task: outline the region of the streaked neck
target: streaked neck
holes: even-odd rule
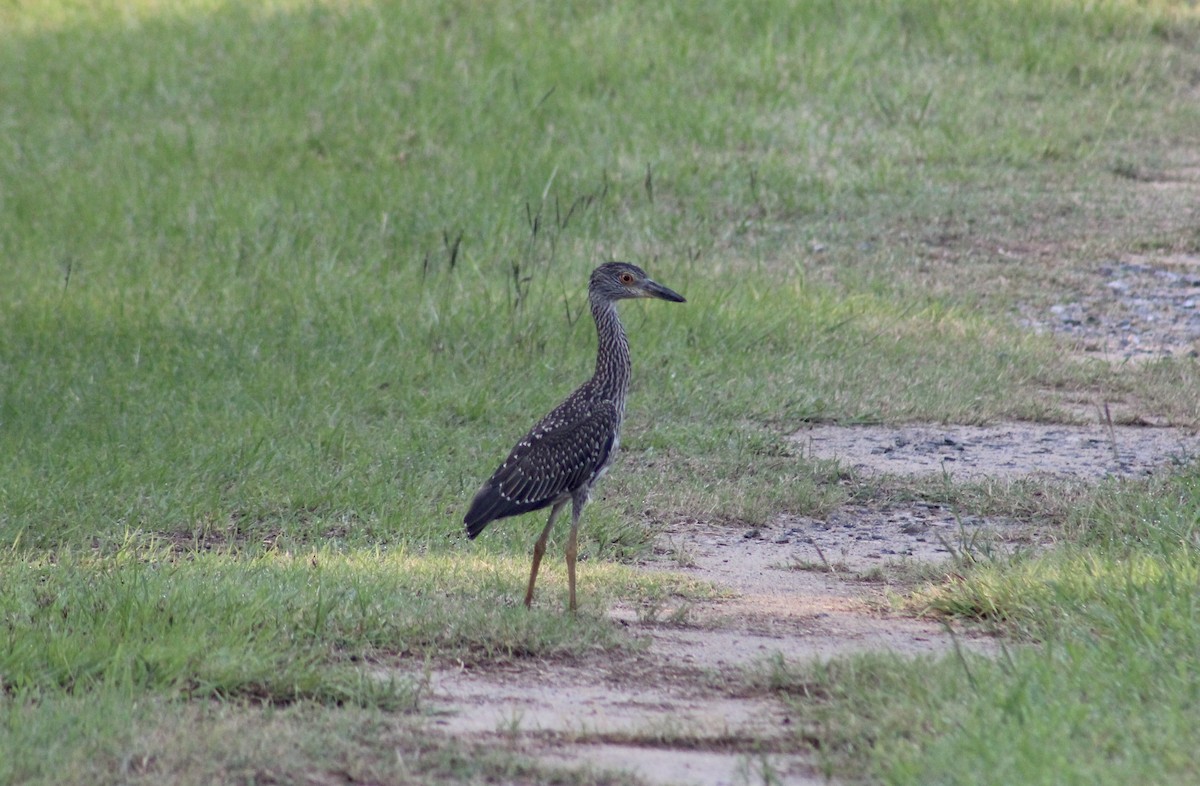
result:
[[[623,403],[628,386],[631,368],[631,363],[627,338],[613,301],[591,299],[591,310],[596,323],[598,342],[596,367],[594,379],[606,393]]]

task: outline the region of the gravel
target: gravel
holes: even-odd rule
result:
[[[1083,353],[1124,360],[1145,360],[1166,357],[1198,357],[1200,351],[1200,255],[1180,254],[1166,257],[1138,258],[1101,264],[1091,272],[1095,282],[1069,299],[1064,299],[1043,309],[1025,308],[1023,324],[1036,330],[1047,331],[1073,338]]]

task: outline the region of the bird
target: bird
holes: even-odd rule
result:
[[[531,608],[536,579],[549,535],[562,508],[571,502],[571,526],[565,550],[569,591],[569,611],[576,611],[576,575],[577,539],[580,517],[594,484],[604,475],[617,453],[631,371],[628,340],[615,305],[622,299],[653,298],[680,303],[687,302],[682,295],[650,279],[639,266],[614,260],[595,267],[589,279],[588,298],[597,333],[597,354],[594,374],[532,427],[475,495],[463,520],[468,538],[473,541],[490,522],[550,507],[548,520],[534,546],[524,605]]]

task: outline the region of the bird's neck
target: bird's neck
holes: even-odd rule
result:
[[[598,337],[597,359],[594,380],[605,394],[611,396],[613,400],[623,403],[630,376],[631,365],[628,342],[614,302],[591,299],[591,309],[596,325]]]

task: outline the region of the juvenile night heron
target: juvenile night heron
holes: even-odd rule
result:
[[[592,487],[605,472],[617,451],[631,369],[628,341],[617,312],[616,301],[629,298],[654,298],[685,303],[685,297],[651,280],[639,266],[613,261],[596,268],[589,279],[589,301],[599,337],[595,374],[541,420],[514,447],[507,458],[476,494],[464,519],[468,537],[473,540],[492,521],[550,507],[550,516],[534,547],[531,570],[524,602],[526,607],[531,606],[538,569],[557,515],[568,501],[572,505],[571,527],[565,551],[569,589],[569,609],[576,610],[575,577],[579,519]]]

